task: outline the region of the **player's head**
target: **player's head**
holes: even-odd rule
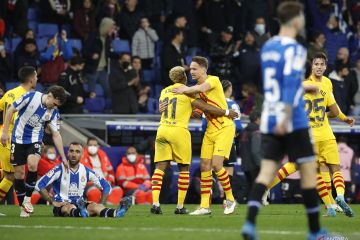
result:
[[[25,67],[21,67],[18,72],[18,78],[21,84],[22,84],[30,86],[30,88],[35,89],[38,78],[37,77],[37,73],[35,68],[31,66],[23,66]]]
[[[280,22],[281,26],[285,26],[293,28],[295,28],[297,32],[300,32],[304,27],[305,23],[305,19],[303,11],[304,9],[303,5],[301,3],[292,1],[290,2],[284,2],[279,5],[277,9],[277,15]]]
[[[326,69],[328,60],[324,52],[317,52],[311,60],[311,69],[312,75],[313,75],[318,78],[322,77]]]
[[[190,73],[193,79],[197,81],[202,77],[207,74],[208,64],[208,60],[204,57],[198,56],[196,56],[192,58],[192,61],[190,65]]]
[[[56,160],[56,150],[54,146],[50,145],[46,145],[44,148],[44,153],[43,153],[46,159],[50,160],[48,161],[52,161]]]
[[[126,157],[128,161],[128,162],[133,164],[136,163],[137,155],[137,151],[135,147],[132,146],[128,148],[126,153]]]
[[[93,137],[89,137],[87,141],[87,147],[89,155],[93,156],[96,155],[97,155],[99,147],[98,141],[97,139]]]
[[[187,82],[187,78],[184,67],[179,66],[175,66],[177,67],[173,67],[169,72],[169,78],[170,78],[172,82],[177,83],[186,84]]]
[[[232,83],[228,80],[222,80],[221,82],[222,86],[225,96],[226,97],[228,98],[232,96],[232,91],[233,91],[232,87]]]
[[[48,88],[44,104],[49,109],[62,106],[66,101],[66,93],[64,88],[60,86],[55,85]]]
[[[70,167],[74,167],[78,165],[80,160],[83,155],[83,147],[81,143],[77,142],[71,142],[69,146],[68,153],[67,155],[70,166]]]

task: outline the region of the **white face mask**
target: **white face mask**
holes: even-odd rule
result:
[[[98,146],[89,146],[88,149],[89,154],[94,155],[98,152]]]
[[[49,160],[53,160],[52,161],[56,159],[56,154],[54,153],[49,153],[48,155],[47,153],[47,157]]]
[[[136,159],[136,154],[129,154],[128,153],[127,158],[130,163],[135,163]]]
[[[255,28],[254,30],[260,35],[266,34],[265,33],[265,25],[263,24],[257,24],[256,23]]]

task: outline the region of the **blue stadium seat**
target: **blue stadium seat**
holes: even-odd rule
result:
[[[155,54],[156,56],[160,56],[161,54],[162,49],[164,44],[162,41],[157,41],[155,44]]]
[[[146,83],[151,83],[155,81],[155,71],[153,70],[145,70],[143,71],[144,81]]]
[[[90,98],[85,99],[84,109],[88,111],[90,113],[102,113],[104,111],[105,105],[105,99],[101,97],[97,97],[92,99]]]
[[[39,51],[43,51],[46,47],[47,45],[48,39],[44,38],[37,38],[36,40],[38,48]]]
[[[16,87],[21,83],[18,82],[6,82],[5,85],[6,91],[7,91]]]
[[[34,21],[29,21],[28,24],[29,29],[34,30],[32,31],[36,33],[37,31],[38,22]]]
[[[11,50],[12,52],[15,51],[15,50],[17,46],[21,41],[21,38],[19,37],[15,38],[12,38],[11,43]]]
[[[154,88],[155,88],[153,92],[153,96],[155,99],[159,99],[160,95],[161,92],[164,87],[161,85],[156,84]]]
[[[185,60],[185,64],[188,65],[190,65],[192,60],[192,56],[186,56]]]
[[[35,9],[33,8],[29,8],[27,12],[27,18],[30,22],[31,21],[37,20],[37,13]]]
[[[115,39],[112,41],[112,45],[114,52],[119,53],[128,52],[130,53],[131,51],[129,41],[125,40]]]
[[[4,45],[6,53],[7,52],[11,52],[12,48],[11,47],[11,41],[9,39],[5,38],[4,41]]]
[[[36,91],[38,91],[43,92],[44,88],[42,84],[39,82],[37,82],[36,87]]]
[[[42,24],[38,24],[38,29],[37,36],[40,37],[52,37],[57,33],[59,32],[58,25],[54,24],[40,23]]]
[[[147,103],[148,113],[150,114],[154,114],[159,112],[158,106],[159,104],[158,100],[153,98],[149,98]]]
[[[68,39],[69,42],[72,47],[78,49],[80,52],[82,49],[82,43],[80,39]]]
[[[104,97],[104,91],[101,85],[100,84],[96,84],[95,89],[96,97]],[[88,84],[84,84],[84,89],[85,91],[89,91],[89,86]]]

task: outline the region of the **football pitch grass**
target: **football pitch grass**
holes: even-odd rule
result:
[[[152,215],[149,210],[151,206],[132,206],[126,216],[122,219],[104,218],[56,218],[52,216],[52,206],[35,206],[35,213],[29,218],[23,219],[19,218],[19,208],[12,206],[0,206],[0,212],[7,215],[0,217],[0,240],[20,240],[69,239],[83,240],[96,239],[115,239],[119,240],[132,239],[156,240],[165,239],[175,240],[180,239],[189,239],[193,240],[204,239],[208,240],[212,239],[221,240],[241,239],[240,230],[245,218],[246,206],[242,204],[238,206],[234,214],[225,216],[221,205],[214,205],[212,215],[202,216],[174,215],[175,205],[162,205],[163,215]],[[258,234],[261,239],[270,240],[288,240],[305,239],[307,232],[307,223],[302,205],[280,205],[274,204],[262,208],[258,221]],[[335,240],[360,239],[360,205],[352,205],[353,210],[358,214],[355,218],[349,218],[342,214],[338,214],[337,218],[321,217],[321,222],[323,226],[336,236],[340,236],[344,238],[330,238]],[[195,209],[196,205],[187,205],[189,210]],[[321,214],[326,213],[322,207]]]

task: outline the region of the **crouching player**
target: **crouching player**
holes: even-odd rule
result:
[[[74,142],[69,145],[68,156],[70,171],[66,171],[63,165],[58,165],[37,181],[35,189],[40,192],[43,198],[49,202],[54,206],[53,211],[54,216],[85,217],[91,216],[110,217],[123,217],[131,205],[131,198],[128,197],[121,200],[117,209],[106,208],[104,205],[91,202],[84,201],[83,197],[85,188],[88,182],[92,182],[99,188],[102,190],[102,198],[106,199],[111,190],[111,187],[105,179],[98,176],[90,169],[79,162],[83,154],[83,146],[79,143]],[[54,194],[54,198],[51,197],[46,189],[52,183]]]

